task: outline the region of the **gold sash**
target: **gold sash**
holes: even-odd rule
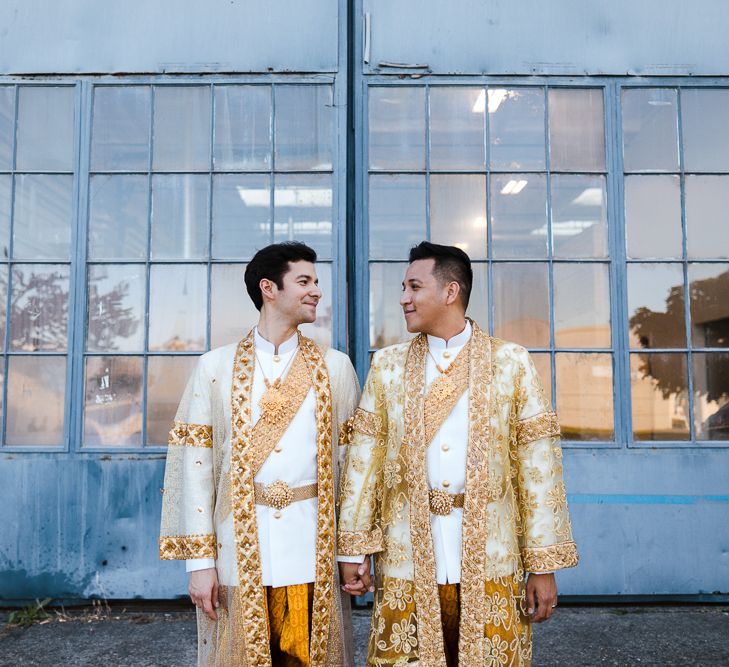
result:
[[[425,399],[424,406],[425,436],[424,446],[427,448],[438,431],[468,387],[469,377],[469,361],[470,339],[456,357],[447,370],[432,382]]]
[[[278,443],[301,407],[312,385],[311,372],[308,368],[302,353],[298,351],[292,365],[284,381],[275,391],[279,393],[282,400],[276,400],[276,414],[269,414],[264,408],[251,433],[251,447],[248,454],[254,477]]]

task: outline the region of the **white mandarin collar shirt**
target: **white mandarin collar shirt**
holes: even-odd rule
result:
[[[314,582],[315,577],[316,534],[317,530],[317,498],[312,498],[291,504],[279,512],[270,507],[256,504],[256,513],[263,585],[276,587]],[[312,387],[279,442],[256,474],[254,481],[265,486],[280,479],[293,488],[317,482],[317,441],[314,391]],[[256,327],[254,333],[256,360],[251,395],[253,424],[257,422],[261,414],[259,402],[267,388],[264,377],[272,384],[279,376],[283,382],[291,367],[298,349],[298,338],[296,334],[280,345],[277,352],[275,346],[260,335]],[[215,566],[213,559],[197,559],[187,561],[187,571]]]
[[[439,489],[455,494],[464,492],[469,427],[468,412],[468,389],[460,398],[428,446],[427,455],[428,480],[430,488]],[[454,508],[448,516],[431,515],[431,526],[436,566],[437,584],[459,583],[461,570],[462,508]],[[445,371],[449,367],[471,338],[472,330],[471,323],[467,321],[463,331],[447,340],[428,335],[429,354],[427,358],[425,375],[426,393],[431,384],[440,374],[436,364]]]

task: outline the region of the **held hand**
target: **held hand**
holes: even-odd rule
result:
[[[340,577],[341,587],[343,591],[353,596],[359,596],[363,595],[367,592],[374,592],[374,587],[370,572],[371,568],[370,561],[370,557],[366,556],[362,564],[352,563],[339,563]]]
[[[216,568],[209,568],[191,572],[189,582],[189,593],[192,601],[197,607],[202,609],[207,616],[213,621],[217,621],[218,617],[215,609],[219,606],[218,595],[218,590],[219,586]]]
[[[557,588],[554,574],[536,574],[530,573],[528,577],[526,588],[526,594],[528,605],[528,612],[533,623],[540,623],[550,618],[554,609],[557,605]]]

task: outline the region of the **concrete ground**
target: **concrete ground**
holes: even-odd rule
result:
[[[551,621],[535,627],[534,667],[563,666],[621,666],[646,665],[666,667],[695,665],[704,667],[729,665],[729,606],[561,607]],[[60,614],[52,612],[50,618],[25,628],[4,626],[0,633],[0,667],[23,665],[31,667],[97,665],[143,667],[173,667],[194,665],[196,648],[194,612],[188,611],[155,611],[142,607],[131,609],[97,608]],[[359,610],[354,613],[355,645],[358,649],[357,666],[363,666],[369,625],[369,611]]]

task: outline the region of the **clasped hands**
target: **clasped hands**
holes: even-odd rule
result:
[[[340,562],[339,566],[341,590],[351,595],[358,597],[368,592],[374,592],[374,587],[371,574],[371,568],[370,557],[367,555],[362,563],[350,563]]]

